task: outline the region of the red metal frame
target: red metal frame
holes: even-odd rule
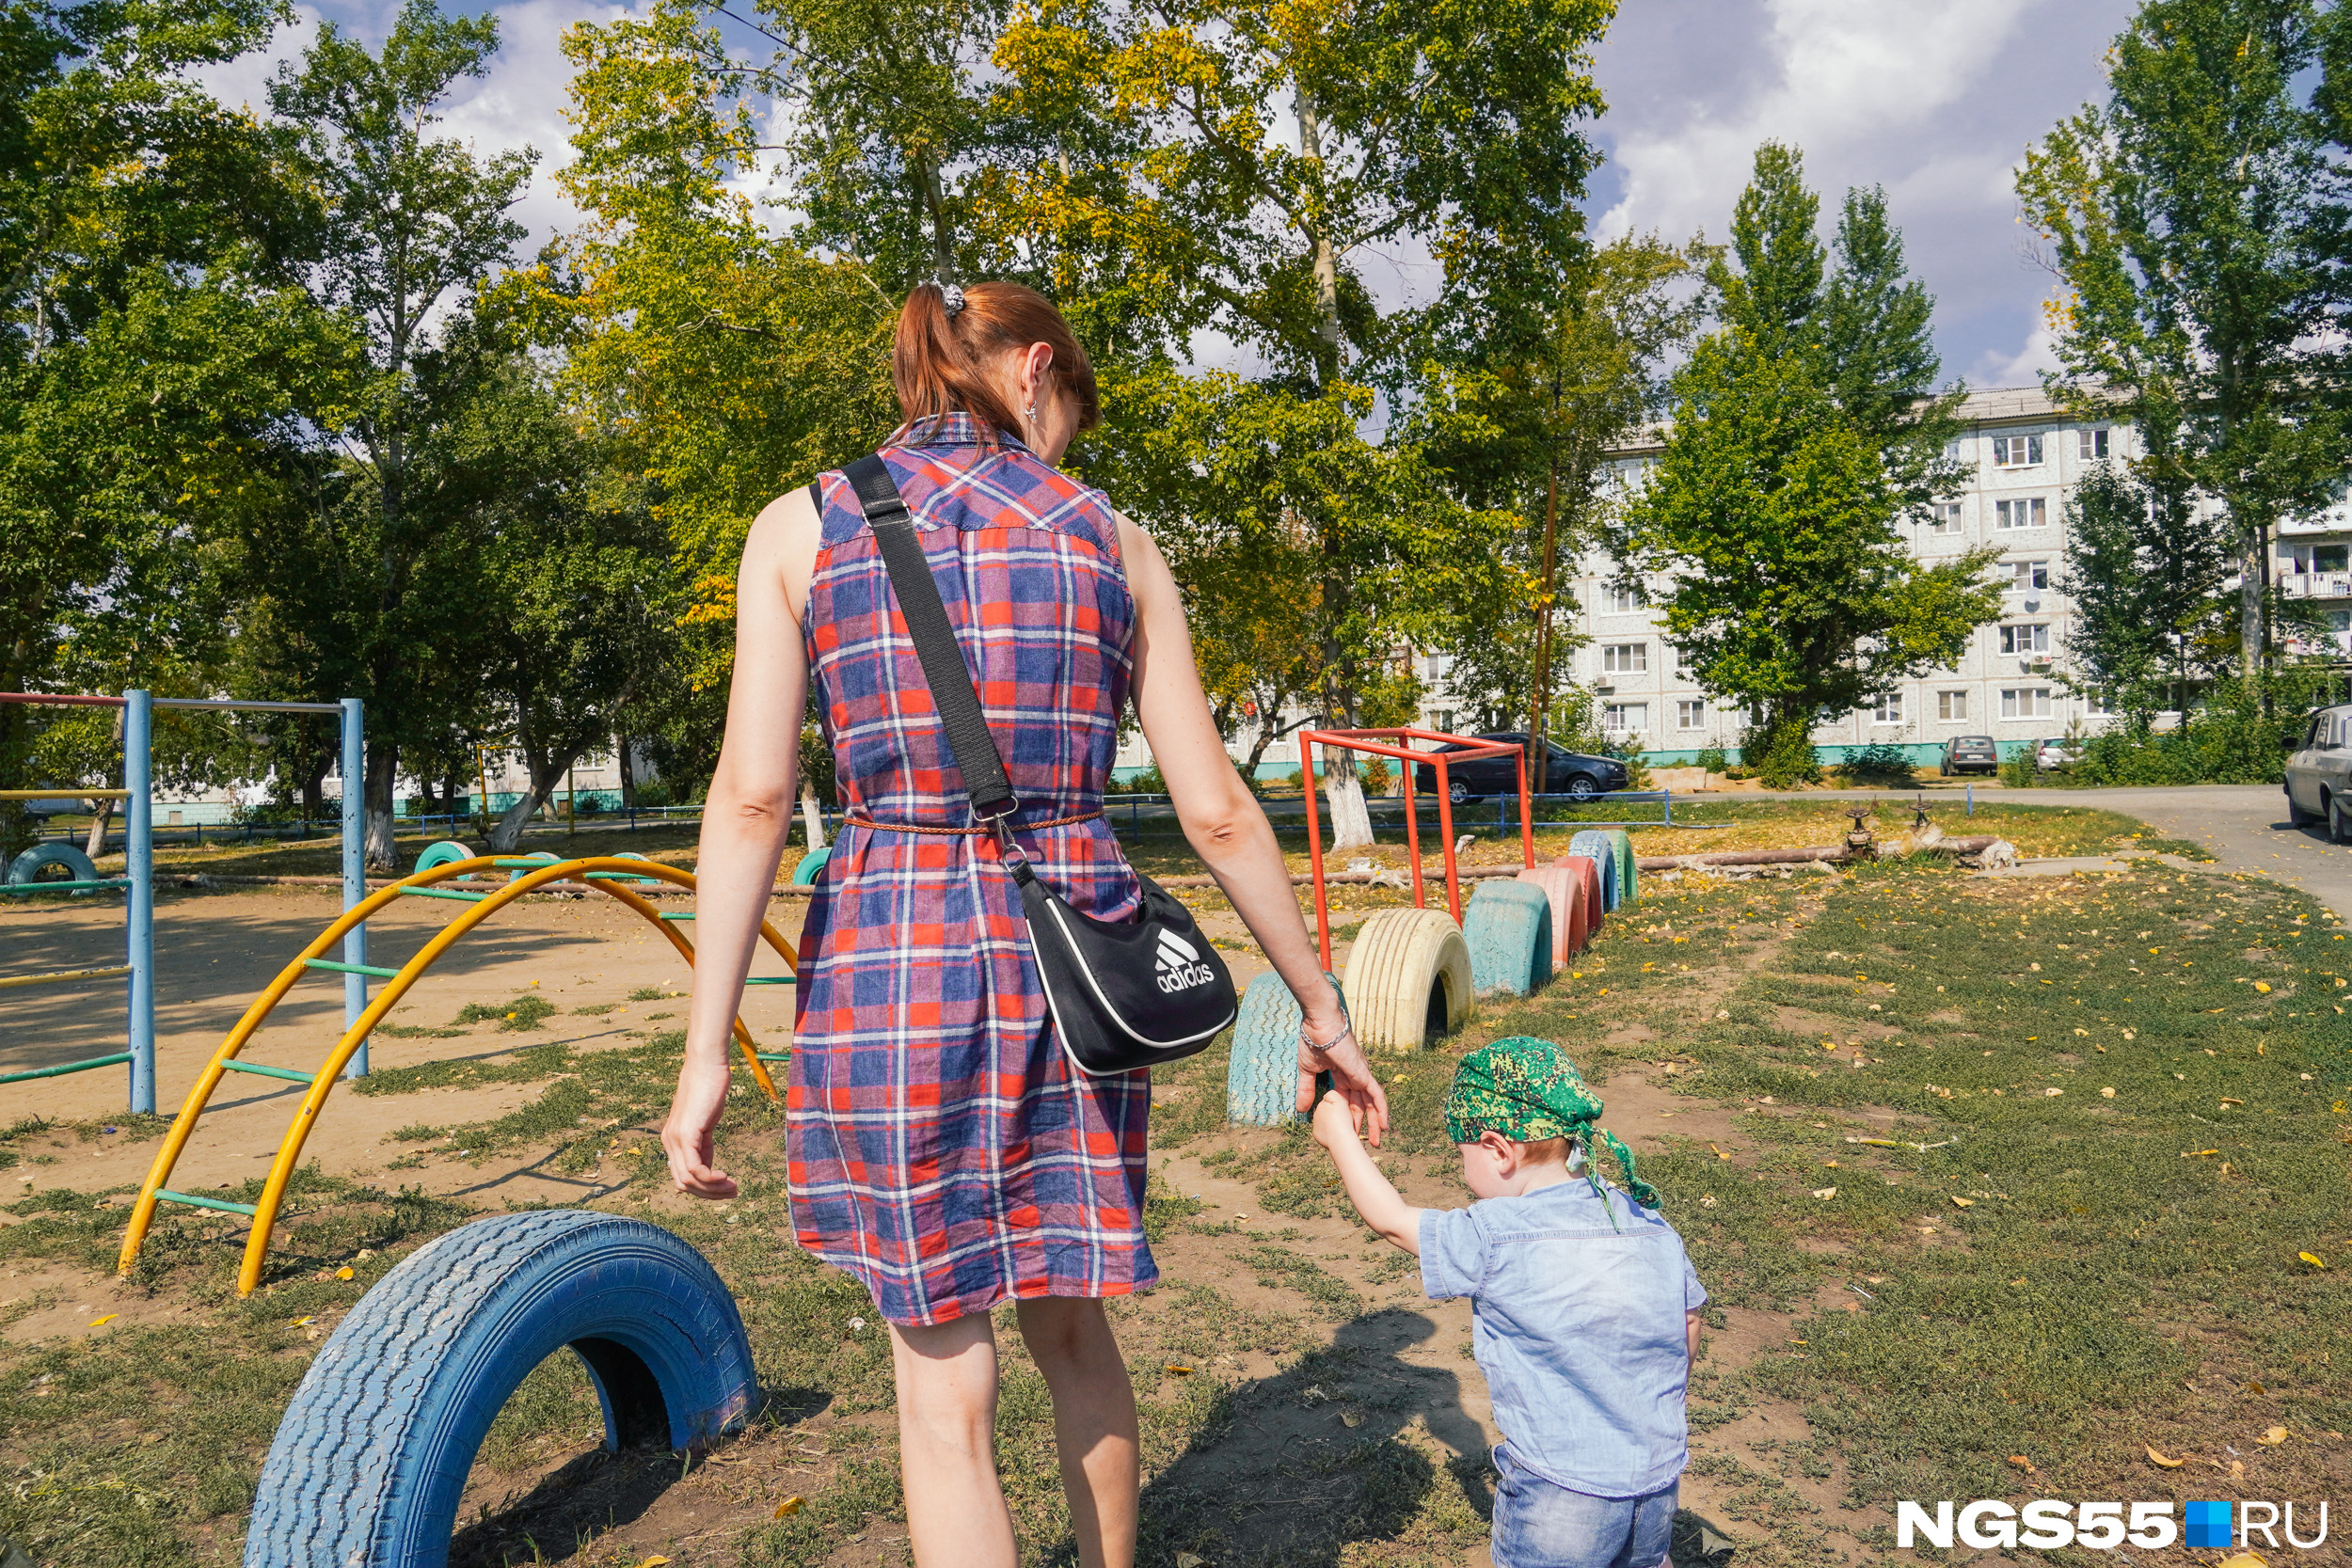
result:
[[[1403,796],[1415,908],[1425,907],[1414,795],[1414,770],[1421,763],[1435,766],[1448,901],[1457,926],[1462,918],[1450,794],[1449,764],[1510,753],[1517,757],[1524,864],[1535,866],[1525,748],[1511,743],[1481,741],[1473,737],[1409,727],[1357,730],[1300,730],[1299,734],[1320,957],[1324,969],[1331,970],[1333,959],[1316,798],[1317,779],[1312,747],[1318,746],[1397,759],[1403,766]],[[1449,752],[1416,752],[1404,743],[1417,740],[1458,748]]]

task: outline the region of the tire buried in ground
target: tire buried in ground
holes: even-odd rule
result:
[[[1368,916],[1357,935],[1346,968],[1343,987],[1359,1038],[1367,1051],[1410,1052],[1420,1049],[1430,1037],[1454,1032],[1467,1019],[1474,995],[1470,958],[1461,932],[1446,911],[1429,909],[1388,909]]]
[[[1278,1127],[1295,1117],[1299,1042],[1304,1012],[1279,975],[1268,971],[1255,977],[1244,992],[1236,1019],[1228,1069],[1227,1093],[1229,1123],[1239,1126]]]
[[[1466,910],[1462,931],[1470,954],[1474,988],[1481,995],[1494,990],[1516,996],[1533,995],[1551,979],[1554,956],[1551,901],[1546,891],[1524,880],[1493,880],[1479,883]],[[1541,873],[1522,872],[1522,878]]]
[[[323,1346],[297,1388],[262,1467],[246,1544],[246,1568],[442,1568],[470,1466],[492,1420],[528,1372],[566,1346],[586,1364],[605,1415],[608,1449],[645,1445],[678,1449],[705,1444],[747,1421],[759,1402],[750,1347],[734,1300],[703,1256],[673,1233],[642,1221],[585,1210],[526,1212],[476,1220],[421,1246],[371,1289]]]

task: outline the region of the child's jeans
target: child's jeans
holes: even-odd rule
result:
[[[1492,1454],[1499,1473],[1495,1490],[1490,1553],[1495,1568],[1656,1568],[1666,1561],[1679,1483],[1639,1498],[1600,1498],[1575,1492],[1540,1478],[1515,1464],[1507,1444],[1496,1447]]]

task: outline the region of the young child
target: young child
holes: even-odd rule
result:
[[[1344,1100],[1327,1094],[1314,1110],[1313,1134],[1333,1154],[1348,1196],[1368,1227],[1420,1259],[1427,1296],[1473,1298],[1475,1356],[1489,1384],[1493,1413],[1507,1440],[1497,1448],[1491,1555],[1497,1568],[1654,1568],[1665,1562],[1686,1449],[1685,1393],[1705,1297],[1677,1233],[1656,1212],[1658,1197],[1619,1139],[1595,1127],[1603,1108],[1568,1058],[1549,1041],[1513,1037],[1473,1052],[1459,1066],[1445,1107],[1448,1136],[1459,1146],[1466,1182],[1478,1201],[1465,1211],[1408,1207],[1365,1152]],[[1615,1155],[1633,1201],[1593,1173],[1596,1136]]]

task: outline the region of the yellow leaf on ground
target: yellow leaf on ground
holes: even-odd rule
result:
[[[1812,1190],[1811,1195],[1814,1198],[1821,1200],[1833,1199],[1836,1195],[1838,1188],[1833,1186],[1820,1189]]]
[[[2194,1151],[2182,1151],[2181,1158],[2193,1158],[2216,1155],[2219,1152],[2217,1148],[2209,1148]]]
[[[2037,1468],[2026,1456],[2020,1454],[2008,1455],[2008,1463],[2029,1474],[2038,1473]]]
[[[2183,1459],[2169,1458],[2151,1446],[2147,1446],[2146,1450],[2149,1459],[2156,1465],[2167,1468],[2179,1468],[2186,1462]]]
[[[2254,1440],[2267,1447],[2281,1445],[2289,1435],[2288,1429],[2282,1426],[2273,1426]]]
[[[2268,993],[2272,989],[2267,982],[2256,981],[2255,989],[2258,992]]]
[[[349,1265],[336,1271],[335,1277],[340,1280],[349,1280],[355,1277],[356,1271]]]
[[[2216,1568],[2269,1568],[2265,1560],[2251,1552],[2239,1552],[2216,1564]]]
[[[802,1497],[793,1496],[779,1503],[771,1517],[780,1519],[798,1513],[805,1507],[805,1500]]]
[[[1954,1206],[1963,1209],[1973,1206],[1974,1199],[1954,1195],[1949,1199]]]
[[[2101,1088],[2100,1093],[2103,1098],[2113,1099],[2117,1092],[2112,1086]]]
[[[663,1568],[672,1560],[665,1556],[654,1555],[642,1560],[634,1568]]]
[[[306,1316],[292,1321],[290,1326],[297,1328],[308,1326],[315,1321],[312,1317]]]
[[[2298,1259],[2319,1269],[2326,1269],[2328,1265],[2319,1257],[2309,1251],[2298,1252]]]
[[[91,1322],[89,1326],[95,1328],[105,1324],[117,1319],[120,1314],[108,1314]]]
[[[1191,1375],[1194,1370],[1193,1367],[1170,1364],[1166,1367],[1165,1370],[1170,1374],[1180,1376]]]
[[[2224,1097],[2219,1100],[2220,1106],[2242,1105],[2246,1102],[2241,1099]]]

